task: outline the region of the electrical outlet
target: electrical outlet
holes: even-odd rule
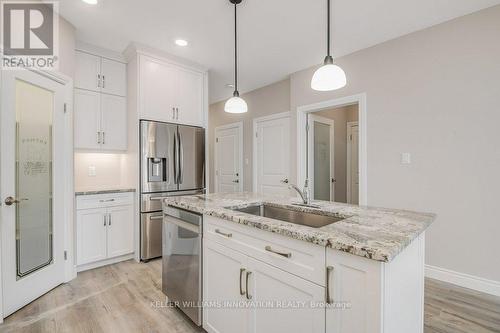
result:
[[[90,165],[88,168],[88,176],[93,177],[97,176],[96,175],[96,167],[94,165]]]
[[[402,153],[401,156],[401,164],[411,164],[411,154],[409,153]]]

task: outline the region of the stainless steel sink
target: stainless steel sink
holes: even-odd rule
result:
[[[315,228],[318,228],[343,220],[345,217],[319,215],[319,214],[304,212],[262,204],[264,205],[257,205],[233,209],[233,210],[258,216],[266,217],[283,221]]]

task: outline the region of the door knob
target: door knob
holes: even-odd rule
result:
[[[10,206],[14,204],[21,203],[19,202],[24,201],[29,200],[25,198],[17,199],[16,199],[11,196],[8,197],[4,200],[6,201],[4,201],[7,206]]]
[[[234,183],[239,183],[239,180],[237,179],[232,181]]]
[[[336,183],[336,179],[334,178],[332,178],[331,181],[332,183]]]

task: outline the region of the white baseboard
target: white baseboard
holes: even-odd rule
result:
[[[497,296],[500,296],[500,281],[490,280],[475,276],[446,269],[434,266],[429,265],[425,265],[425,276],[434,279],[442,281],[456,285],[466,288],[478,291]]]
[[[109,259],[102,260],[100,261],[82,265],[76,267],[76,270],[78,273],[83,271],[92,269],[112,264],[131,259],[135,258],[133,253],[130,254],[128,254]]]

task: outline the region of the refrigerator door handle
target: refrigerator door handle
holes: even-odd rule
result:
[[[182,138],[179,130],[178,134],[179,146],[179,168],[178,183],[181,184],[183,183],[183,177],[184,159],[184,151],[183,149]]]
[[[173,147],[173,162],[174,180],[174,184],[178,184],[178,165],[177,158],[178,160],[177,152],[178,148],[177,137],[177,130],[174,134]]]

